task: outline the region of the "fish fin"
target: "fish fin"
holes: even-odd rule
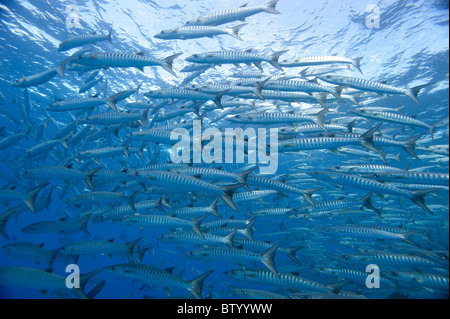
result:
[[[324,188],[320,187],[317,187],[319,188],[315,188],[304,190],[302,192],[302,196],[305,200],[306,201],[311,205],[315,207],[316,207],[315,203],[313,202],[311,197],[313,193],[322,189]]]
[[[277,4],[278,0],[272,0],[267,3],[265,8],[264,9],[265,12],[275,14],[282,14],[277,10],[275,8]]]
[[[426,206],[424,199],[424,198],[427,194],[440,189],[441,188],[435,188],[431,189],[425,190],[412,191],[410,192],[414,194],[414,197],[410,199],[417,205],[426,211],[433,215],[434,215],[434,212]]]
[[[204,239],[205,238],[200,229],[200,224],[203,220],[209,216],[209,214],[208,214],[201,216],[197,218],[193,221],[192,230],[198,235],[202,238]]]
[[[281,242],[282,241],[280,241],[276,243],[270,248],[268,250],[262,254],[262,263],[272,272],[278,277],[280,277],[280,276],[275,268],[274,259],[276,251],[278,248]]]
[[[226,90],[221,92],[216,95],[214,99],[214,103],[219,107],[222,109],[223,109],[223,105],[221,104],[221,100],[223,96],[224,95],[231,90],[229,89]]]
[[[354,67],[362,74],[363,74],[362,70],[361,69],[360,62],[362,58],[363,57],[358,57],[354,59],[353,58],[352,62],[351,62]]]
[[[225,237],[226,242],[225,242],[227,246],[231,247],[229,248],[234,248],[234,237],[238,230],[239,229],[234,229],[231,233],[226,236]]]
[[[137,195],[139,192],[140,191],[135,191],[129,198],[129,204],[133,210],[134,211],[136,211],[135,203],[135,199]]]
[[[234,184],[222,187],[222,188],[224,191],[224,192],[221,196],[225,203],[231,207],[234,211],[238,212],[238,211],[235,205],[232,200],[232,196],[235,190],[239,188],[244,186],[244,184],[240,183],[236,183],[238,184]]]
[[[111,43],[112,41],[111,34],[112,36],[112,27],[111,25],[109,32],[107,36],[107,40]]]
[[[27,206],[33,213],[34,214],[36,214],[36,212],[34,204],[35,199],[38,193],[50,183],[46,183],[46,184],[39,186],[33,189],[27,193],[27,196],[25,200],[24,198],[24,201]]]
[[[242,41],[242,39],[238,34],[239,30],[246,25],[248,24],[246,23],[242,23],[244,24],[235,25],[237,26],[232,27],[229,33],[229,35],[230,35],[239,40]]]
[[[435,83],[427,83],[429,84],[420,85],[412,88],[405,91],[405,95],[406,95],[415,101],[416,103],[421,104],[418,100],[417,97],[419,92],[424,88],[433,84]]]
[[[410,244],[419,248],[423,248],[420,245],[410,239],[413,235],[417,233],[417,231],[409,231],[411,232],[404,233],[402,234],[402,238],[401,240],[409,244]]]
[[[296,254],[297,251],[303,248],[303,246],[298,246],[294,247],[286,248],[287,252],[288,250],[287,256],[293,260],[294,261],[301,266],[303,264],[300,262],[301,261],[297,259]]]
[[[211,211],[211,214],[217,217],[222,218],[218,213],[217,210],[217,206],[218,198],[216,198],[210,205],[209,207]]]
[[[283,71],[282,67],[278,64],[278,60],[281,55],[287,52],[288,52],[288,50],[285,50],[277,52],[273,54],[272,53],[271,60],[268,62],[276,68],[282,71]]]
[[[174,59],[176,58],[182,54],[183,53],[178,53],[173,55],[172,55],[165,58],[163,63],[162,66],[170,73],[176,77],[177,77],[176,73],[175,73],[172,68]]]
[[[197,299],[202,299],[202,292],[203,284],[204,280],[215,270],[209,270],[191,281],[189,286],[190,286],[188,290],[190,291],[193,296]]]
[[[340,289],[346,285],[351,283],[351,281],[350,280],[346,280],[344,281],[338,282],[327,285],[326,285],[331,291],[335,293],[339,293]]]
[[[262,63],[260,62],[253,62],[253,63],[256,67],[262,71],[264,71],[262,65]]]

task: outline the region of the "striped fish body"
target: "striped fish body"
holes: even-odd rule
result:
[[[321,149],[335,150],[340,147],[351,145],[361,145],[361,139],[357,138],[333,137],[313,137],[309,138],[304,138],[292,139],[283,141],[278,144],[278,152],[287,152],[304,150]]]
[[[269,81],[264,85],[264,89],[268,90],[279,91],[285,91],[316,92],[325,92],[335,94],[336,90],[332,87],[328,87],[324,85],[319,84],[305,81],[281,80],[276,81]]]
[[[66,284],[66,278],[46,271],[36,269],[21,267],[0,267],[0,286],[7,286],[36,289],[40,291],[54,289],[67,289]],[[80,298],[86,299],[87,298],[79,288],[73,288],[71,291]]]
[[[22,87],[24,88],[32,86],[36,86],[45,83],[53,78],[57,73],[56,69],[50,69],[34,75],[26,77],[22,77],[21,79],[17,80],[14,81],[11,85],[15,87]]]
[[[99,79],[95,79],[86,83],[79,89],[79,93],[83,93],[87,91],[93,87],[97,84],[102,82],[103,76]]]
[[[280,65],[287,67],[294,67],[311,66],[322,65],[343,63],[348,64],[352,64],[362,73],[360,69],[360,62],[361,58],[351,59],[343,57],[335,56],[323,55],[321,56],[311,56],[294,59],[281,61]],[[326,70],[314,75],[319,75],[328,73],[333,72],[340,69],[338,68],[334,68],[332,69]]]
[[[266,270],[260,269],[237,269],[235,270],[228,271],[224,274],[230,277],[241,281],[266,285],[271,285],[279,287],[290,288],[296,290],[305,290],[305,289],[322,292],[330,292],[333,290],[327,286],[301,277],[293,274],[287,273],[279,273],[279,276],[277,276],[271,272]]]
[[[132,132],[126,136],[132,140],[145,141],[173,145],[179,142],[180,136],[171,139],[172,133],[173,132],[169,131],[161,130],[157,128],[151,129]]]
[[[181,89],[166,89],[164,90],[151,91],[144,94],[144,96],[151,98],[161,98],[182,99],[196,101],[201,101],[210,100],[215,101],[216,95],[199,92],[191,90]]]
[[[203,282],[212,272],[212,270],[203,274],[191,281],[188,281],[166,270],[159,269],[148,265],[128,263],[130,264],[120,264],[103,268],[119,276],[138,280],[162,287],[167,288],[179,288],[188,290],[198,299],[202,298],[201,294]]]
[[[60,253],[64,254],[75,255],[93,255],[104,254],[109,255],[128,256],[131,260],[131,251],[136,243],[137,241],[132,242],[128,245],[123,244],[115,243],[111,241],[103,241],[94,240],[88,241],[80,242],[63,246],[60,250]]]
[[[162,215],[133,215],[131,216],[125,216],[117,220],[114,220],[114,223],[130,226],[145,227],[184,227],[193,228],[193,221],[186,220],[174,217]]]
[[[340,278],[349,279],[353,281],[358,282],[365,283],[366,278],[368,273],[351,269],[331,268],[321,268],[318,270],[322,273],[323,273],[340,277]],[[380,277],[380,287],[383,286],[387,285],[391,287],[397,288],[397,283],[394,281],[390,279],[384,277]]]
[[[151,208],[160,208],[160,204],[158,201],[150,200],[146,200],[144,201],[136,202],[134,205],[135,210],[131,205],[122,205],[108,209],[108,210],[101,212],[99,219],[102,220],[116,220],[121,218],[125,216],[139,213],[143,213],[147,211]]]
[[[229,120],[235,122],[250,124],[273,124],[292,123],[296,123],[306,121],[312,121],[313,117],[287,113],[263,112],[265,113],[255,113],[247,115],[243,114],[241,115],[237,115],[226,118]]]
[[[355,261],[366,264],[371,263],[382,265],[404,266],[413,267],[439,267],[440,264],[430,260],[417,256],[409,254],[405,254],[377,252],[365,252],[361,253],[357,253],[345,255],[341,256],[346,260]]]
[[[60,43],[58,47],[58,51],[60,52],[69,50],[76,47],[82,46],[87,44],[91,44],[103,41],[107,41],[111,42],[111,33],[111,29],[107,35],[99,34],[94,34],[80,35],[72,37]]]
[[[238,8],[224,10],[200,16],[199,18],[186,22],[186,25],[218,25],[238,20],[245,21],[245,18],[256,14],[261,12],[265,12],[275,14],[280,14],[275,8],[278,0],[271,0],[265,5],[246,7],[248,6],[244,5]]]
[[[56,139],[43,142],[32,147],[28,150],[27,151],[27,156],[30,157],[34,157],[49,151],[51,150],[58,145],[62,145],[66,148],[68,148],[67,143],[67,138],[63,139]]]
[[[354,109],[354,110],[349,111],[362,116],[368,118],[394,123],[401,124],[405,124],[411,126],[416,126],[425,128],[429,130],[431,129],[431,126],[424,122],[408,116],[401,114],[390,112],[371,111]]]
[[[13,134],[7,137],[6,137],[0,141],[0,150],[6,149],[12,145],[14,145],[22,139],[28,136],[27,135],[26,133],[15,133],[17,134]]]
[[[182,191],[193,192],[203,192],[214,195],[219,196],[223,194],[224,190],[220,187],[193,177],[175,173],[163,171],[136,171],[136,177],[144,183],[148,183],[162,187],[167,187],[173,189],[177,189]]]
[[[219,35],[230,35],[236,38],[241,40],[239,36],[237,35],[237,31],[246,24],[242,24],[231,28],[220,27],[208,26],[187,26],[179,27],[174,29],[170,29],[164,30],[153,37],[163,39],[193,39],[205,37],[213,37]]]
[[[93,192],[76,195],[68,199],[71,203],[83,204],[100,203],[121,203],[129,201],[129,196],[121,193],[102,191],[97,192]]]
[[[60,112],[78,110],[93,108],[100,105],[106,104],[106,101],[107,100],[93,97],[88,98],[79,98],[68,100],[54,101],[56,102],[51,103],[47,110],[55,112]]]
[[[55,256],[55,252],[46,249],[41,245],[37,245],[32,243],[24,242],[13,242],[3,246],[3,249],[7,255],[18,258],[23,259],[31,260],[40,262],[49,263],[53,260]]]
[[[171,242],[183,244],[208,245],[213,245],[224,244],[233,247],[232,237],[224,236],[219,236],[207,233],[203,233],[203,238],[194,232],[192,231],[182,231],[180,232],[173,232],[162,235],[159,239],[166,242]],[[233,236],[235,232],[234,230]]]
[[[87,173],[79,171],[70,168],[59,166],[43,166],[41,167],[27,170],[24,175],[30,174],[33,178],[40,179],[60,179],[64,180],[83,179],[87,177]]]
[[[365,174],[373,174],[380,173],[395,172],[402,171],[401,169],[394,167],[386,165],[366,164],[359,164],[357,165],[352,164],[348,165],[339,165],[335,167],[336,171],[348,173]]]
[[[274,190],[257,190],[253,191],[247,192],[242,192],[233,194],[233,202],[244,202],[252,200],[258,200],[271,195],[279,194],[279,192]]]
[[[423,184],[436,185],[445,186],[449,186],[449,173],[440,173],[418,172],[411,172],[398,170],[393,172],[381,172],[377,173],[375,178],[380,181],[385,182],[391,182]]]
[[[330,228],[330,230],[340,233],[348,234],[353,236],[369,238],[380,239],[402,239],[405,237],[401,234],[387,231],[358,225],[347,225],[345,226],[339,226]]]
[[[128,148],[126,147],[103,147],[105,148],[100,148],[83,151],[79,152],[76,156],[77,158],[84,159],[95,158],[110,157],[114,156],[123,155],[127,156],[128,154]]]
[[[107,113],[103,113],[89,116],[84,119],[80,120],[80,123],[94,124],[105,125],[122,124],[127,123],[138,121],[142,119],[142,114],[136,114],[120,112],[109,112]]]
[[[89,234],[87,230],[87,225],[88,217],[84,217],[81,221],[71,221],[63,219],[52,221],[43,221],[32,224],[25,227],[20,231],[29,234],[35,234],[54,233],[52,232],[59,233],[76,233],[82,231]]]

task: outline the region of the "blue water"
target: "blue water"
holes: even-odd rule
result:
[[[111,68],[101,71],[108,83],[100,97],[135,87],[142,82],[141,95],[133,95],[126,101],[149,101],[142,93],[179,84],[187,74],[179,71],[189,63],[183,59],[193,54],[212,51],[253,49],[260,54],[288,50],[281,59],[333,54],[350,58],[362,57],[361,66],[364,75],[352,70],[341,73],[405,88],[433,82],[419,94],[420,105],[403,95],[370,96],[363,99],[381,98],[371,105],[396,108],[404,105],[403,114],[415,117],[431,125],[439,122],[433,140],[426,129],[384,122],[381,131],[401,141],[424,132],[416,145],[448,145],[448,67],[449,57],[448,1],[294,1],[280,0],[276,7],[281,14],[260,13],[246,19],[247,24],[239,33],[243,42],[226,35],[190,40],[162,40],[152,37],[164,29],[174,28],[202,14],[242,6],[240,0],[218,1],[117,1],[3,1],[0,5],[0,104],[20,119],[19,103],[24,104],[24,89],[10,86],[14,80],[41,72],[60,64],[70,53],[57,52],[58,44],[71,36],[95,32],[106,33],[112,25],[112,43],[101,42],[94,46],[94,51],[134,53],[143,51],[145,55],[161,58],[180,52],[184,53],[174,61],[175,77],[159,67],[145,67],[145,73],[133,68]],[[282,253],[276,253],[275,264],[279,272],[291,272],[325,285],[343,280],[339,276],[320,273],[317,269],[329,267],[364,271],[367,265],[336,258],[344,254],[367,250],[414,255],[419,250],[441,256],[439,268],[380,265],[381,277],[397,271],[431,273],[448,279],[449,199],[447,190],[436,190],[424,200],[435,215],[430,214],[405,198],[379,194],[372,196],[373,205],[382,211],[382,219],[373,214],[368,217],[296,219],[285,216],[257,217],[254,226],[254,239],[274,243],[281,240],[281,247],[302,246],[297,254],[301,267]],[[190,244],[180,245],[158,241],[158,237],[174,229],[168,227],[143,229],[88,221],[88,233],[31,235],[23,233],[21,228],[39,221],[64,218],[76,220],[78,215],[96,207],[77,207],[66,202],[67,198],[89,190],[82,181],[73,183],[66,193],[64,181],[53,181],[38,195],[36,215],[25,209],[8,220],[5,227],[9,240],[0,236],[0,246],[15,242],[43,243],[46,249],[53,250],[68,244],[89,240],[110,240],[123,244],[142,237],[141,244],[150,246],[142,262],[162,269],[174,267],[174,273],[189,281],[212,268],[214,272],[204,281],[203,296],[207,298],[236,298],[235,287],[271,291],[286,296],[293,293],[290,289],[235,280],[223,275],[225,271],[244,268],[266,268],[260,263],[196,260],[183,254],[199,247]],[[120,145],[123,141],[114,137],[92,142],[85,139],[67,150],[58,145],[43,159],[29,160],[25,152],[36,144],[53,138],[58,130],[74,120],[67,112],[51,113],[52,119],[43,127],[48,118],[43,110],[55,100],[89,96],[105,88],[104,83],[97,85],[87,93],[77,94],[88,74],[67,71],[64,79],[58,75],[48,82],[28,89],[31,97],[33,127],[29,140],[22,139],[16,144],[0,151],[0,184],[3,189],[13,188],[24,193],[41,182],[22,176],[26,169],[47,165],[59,165],[79,151],[96,147]],[[326,149],[292,154],[280,154],[277,173],[268,177],[282,179],[301,189],[324,187],[312,196],[315,203],[339,199],[357,199],[367,194],[366,190],[346,186],[338,187],[297,174],[308,170],[326,170],[342,164],[384,164],[380,160],[335,153]],[[387,286],[368,290],[364,278],[347,284],[342,291],[369,298],[388,298],[396,293],[411,298],[447,298],[448,290],[436,288],[413,280],[401,281],[397,290]],[[102,279],[106,284],[96,298],[168,298],[164,289],[101,271],[88,286],[88,290]],[[322,229],[347,223],[396,227],[418,232],[412,239],[419,244],[419,248],[398,240],[379,240],[329,232]],[[448,151],[440,154],[417,150],[418,160],[397,147],[384,147],[385,154],[400,155],[399,161],[388,157],[387,164],[402,169],[409,163],[411,169],[448,174]],[[247,219],[252,211],[262,208],[296,208],[306,203],[296,195],[287,192],[286,196],[272,195],[259,200],[237,203],[238,213],[222,203],[218,209],[223,218]],[[151,163],[164,163],[170,160],[166,147],[149,143],[142,156],[106,158],[99,160],[104,169],[117,170],[142,167]],[[197,83],[224,83],[237,71],[257,71],[256,67],[224,65],[209,70],[193,81]],[[72,298],[70,292],[50,292],[45,295],[30,288],[0,287],[1,298]],[[107,266],[127,262],[126,257],[80,256],[77,263],[82,274]],[[175,194],[168,199],[174,208],[187,205],[206,206],[213,200],[202,194]],[[47,264],[8,255],[1,250],[0,267],[15,266],[45,269]],[[30,126],[22,121],[17,125],[0,112],[1,139],[17,132],[24,132]],[[328,102],[330,108],[340,105],[339,114],[327,112],[325,123],[352,115],[346,111],[355,106],[348,102]],[[365,9],[371,4],[377,4],[380,13],[378,29],[366,26],[370,14]],[[78,9],[79,27],[67,28],[67,5],[73,5]],[[205,123],[209,126],[221,128],[240,126],[224,120],[209,123],[220,111],[207,112]],[[358,120],[356,127],[366,130],[380,123],[375,120]],[[119,183],[95,184],[96,191],[112,191]],[[21,202],[2,199],[2,214]],[[190,297],[188,290],[170,289],[170,297]],[[64,262],[54,263],[54,274],[66,276]],[[222,164],[223,170],[232,171],[243,168],[246,164]],[[157,199],[158,193],[141,193],[137,200]],[[279,71],[263,61],[264,70],[273,75]],[[122,139],[137,128],[124,128],[118,135]],[[430,243],[420,235],[429,228]],[[250,0],[248,6],[259,5],[265,1]],[[181,103],[166,107],[163,111],[175,110]],[[294,109],[281,101],[282,111]],[[284,68],[290,74],[303,68]],[[71,112],[74,117],[83,118],[85,113]],[[117,104],[125,112],[127,103],[122,101]],[[175,118],[164,124],[179,123],[180,118]],[[43,129],[41,139],[35,141],[39,129]],[[52,191],[48,207],[43,203]],[[197,118],[191,112],[184,119]],[[72,160],[73,168],[83,164]],[[151,214],[161,214],[158,210],[152,209]],[[100,124],[90,132],[103,128]],[[97,110],[107,111],[106,105]],[[89,169],[99,166],[94,162]],[[212,215],[206,221],[217,219]]]

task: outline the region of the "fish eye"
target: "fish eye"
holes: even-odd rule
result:
[[[236,270],[232,270],[231,274],[232,273],[234,275],[236,275]]]
[[[348,260],[348,256],[347,255],[343,255],[343,258],[344,260]]]
[[[242,291],[243,296],[244,295],[247,295],[247,292],[246,291]]]
[[[319,175],[319,172],[315,171],[317,172],[314,172],[315,175]]]
[[[114,264],[112,267],[112,270],[116,270],[116,266]]]

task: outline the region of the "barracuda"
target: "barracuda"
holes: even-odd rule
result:
[[[349,254],[341,255],[337,258],[346,260],[355,261],[366,264],[373,262],[373,263],[381,265],[406,266],[411,267],[440,267],[441,265],[435,262],[416,255],[403,253],[404,254],[375,251],[369,252],[360,252]]]
[[[135,122],[139,122],[140,125],[147,127],[147,118],[149,109],[147,109],[141,114],[136,114],[120,112],[111,113],[113,112],[105,113],[95,114],[79,120],[80,124],[84,123],[89,124],[105,125],[124,124]]]
[[[195,63],[220,65],[223,64],[238,64],[240,63],[253,64],[259,68],[259,69],[263,70],[261,63],[265,61],[269,63],[277,69],[282,70],[282,69],[278,64],[278,57],[287,52],[287,50],[277,52],[269,56],[263,55],[259,55],[251,52],[251,49],[246,51],[217,51],[198,54],[192,55],[184,60]]]
[[[292,139],[280,142],[278,146],[279,148],[279,152],[290,152],[304,150],[319,149],[323,149],[336,150],[340,147],[351,145],[360,145],[370,150],[383,154],[381,151],[374,147],[373,142],[373,135],[377,129],[382,125],[378,123],[378,125],[369,130],[365,133],[359,136],[355,137],[320,137],[304,138]]]
[[[414,183],[419,184],[424,184],[444,186],[449,186],[449,173],[441,173],[419,172],[414,172],[398,170],[393,172],[377,172],[374,177],[378,180],[384,182]]]
[[[275,14],[281,14],[275,8],[278,0],[271,0],[265,5],[247,7],[247,4],[244,5],[238,8],[219,11],[201,16],[194,20],[187,21],[185,25],[218,25],[238,20],[245,21],[245,18],[256,14],[261,12],[265,12]]]
[[[429,193],[435,190],[435,189],[416,191],[410,191],[399,189],[383,183],[373,180],[354,175],[333,172],[317,171],[315,172],[307,172],[307,174],[314,178],[325,181],[358,188],[367,190],[375,193],[390,194],[396,196],[405,197],[409,199],[417,205],[429,213],[434,214],[425,204],[424,197]]]
[[[95,79],[90,81],[86,83],[81,87],[79,89],[78,93],[83,93],[87,91],[93,87],[97,84],[99,83],[103,83],[102,80],[103,80],[103,76],[98,79]]]
[[[236,229],[229,234],[225,236],[219,236],[207,233],[203,233],[203,238],[194,232],[190,231],[173,232],[162,235],[159,239],[166,242],[173,242],[183,244],[208,245],[212,245],[214,246],[218,244],[224,244],[232,248],[233,248],[233,240],[234,236],[238,230]]]
[[[191,251],[184,255],[188,256],[208,260],[216,261],[220,260],[228,262],[240,262],[245,261],[254,262],[259,261],[265,265],[275,276],[280,276],[275,268],[274,261],[275,253],[279,246],[281,242],[278,242],[262,254],[255,253],[241,250],[233,248],[224,248],[218,247],[204,248]]]
[[[105,68],[112,67],[133,67],[137,68],[143,72],[145,66],[160,66],[173,75],[176,76],[176,74],[172,68],[173,61],[183,53],[178,53],[165,58],[166,59],[157,59],[144,56],[142,51],[136,54],[100,52],[98,53],[93,53],[83,54],[74,59],[74,63],[89,66],[93,66]]]
[[[341,288],[350,282],[344,281],[328,285],[324,285],[320,283],[303,278],[295,274],[287,273],[279,273],[278,276],[269,271],[260,269],[238,269],[224,272],[225,275],[238,280],[249,283],[253,283],[271,285],[303,291],[305,289],[330,293],[331,292],[338,293]]]
[[[320,104],[324,107],[326,107],[326,96],[323,96],[319,93],[310,93],[302,92],[284,91],[264,90],[264,88],[261,92],[261,96],[266,100],[277,100],[289,102],[293,102],[314,101]],[[238,97],[246,99],[255,99],[254,94],[242,94]]]
[[[326,92],[331,94],[342,102],[345,103],[341,96],[341,92],[344,87],[329,87],[320,84],[307,81],[280,80],[276,81],[268,81],[264,86],[265,90],[280,91],[285,91],[316,92]]]
[[[330,231],[339,233],[348,234],[352,236],[363,237],[371,239],[398,239],[415,246],[420,247],[420,246],[409,238],[418,232],[414,231],[403,233],[396,233],[370,227],[365,227],[361,225],[345,225],[343,226],[338,226],[334,227],[326,228],[326,231]]]
[[[52,79],[57,73],[57,69],[53,68],[54,69],[47,70],[27,77],[23,76],[22,77],[21,79],[16,80],[12,83],[10,84],[14,87],[22,87],[24,88],[33,86],[37,86],[41,84],[45,83]]]
[[[133,260],[133,252],[136,246],[143,238],[139,238],[127,244],[115,243],[113,239],[106,241],[93,240],[89,241],[80,242],[63,246],[59,250],[60,253],[68,255],[106,255],[113,256],[111,255],[127,256],[131,263]]]
[[[134,203],[133,207],[129,204],[127,205],[123,205],[107,209],[106,211],[100,211],[99,214],[92,214],[91,217],[92,220],[102,221],[109,220],[117,220],[128,215],[131,215],[145,212],[152,208],[156,208],[161,211],[163,211],[162,203],[166,204],[165,200],[161,194],[156,200],[146,200]]]
[[[248,93],[252,93],[259,97],[260,99],[265,100],[261,93],[262,88],[269,79],[267,79],[262,81],[257,84],[256,88],[236,85],[222,84],[218,84],[196,85],[196,84],[189,86],[189,89],[211,94],[217,94],[224,91],[228,91],[225,93],[228,95],[237,96]]]
[[[434,136],[434,132],[435,128],[438,123],[434,124],[435,125],[430,125],[424,122],[408,116],[396,113],[390,112],[371,111],[363,109],[353,109],[349,111],[349,112],[368,118],[375,119],[388,122],[400,124],[405,124],[409,126],[422,127],[428,129],[433,138]]]
[[[280,61],[280,65],[287,67],[296,67],[311,66],[329,64],[335,64],[340,63],[351,64],[362,74],[360,66],[360,62],[363,57],[360,57],[353,59],[346,58],[333,55],[323,55],[319,56],[310,56],[299,58]],[[335,68],[332,70],[326,70],[325,73],[329,73],[334,71],[337,69]],[[313,75],[321,75],[320,73]]]
[[[364,283],[369,273],[351,269],[331,268],[319,268],[315,270],[317,271],[326,274],[337,276],[341,278],[351,280],[356,283],[361,282],[359,283]],[[395,281],[384,277],[380,277],[380,287],[387,285],[394,288],[394,289],[398,290],[398,283]]]
[[[219,108],[223,108],[221,101],[223,95],[227,93],[227,91],[224,91],[215,95],[211,94],[204,93],[191,90],[181,89],[167,89],[163,90],[150,91],[143,95],[150,98],[163,98],[178,99],[182,99],[196,101],[201,101],[212,100]]]
[[[312,189],[305,190],[301,190],[280,181],[262,177],[260,176],[250,175],[247,179],[247,184],[258,187],[269,188],[276,191],[284,193],[289,193],[300,194],[304,200],[308,202],[310,205],[315,206],[315,203],[312,201],[311,197],[313,193],[321,189],[321,187]]]
[[[205,237],[200,230],[200,224],[203,220],[209,216],[209,213],[196,219],[192,221],[185,220],[178,218],[169,216],[161,215],[139,215],[125,216],[119,219],[112,220],[114,223],[122,225],[141,227],[186,227],[190,228],[198,235],[203,238]]]
[[[349,85],[354,88],[364,91],[374,92],[378,93],[397,94],[402,94],[407,96],[414,100],[414,101],[419,104],[421,103],[417,100],[417,96],[420,90],[430,85],[430,84],[421,85],[410,89],[404,89],[398,88],[378,82],[365,80],[360,78],[352,77],[337,75],[326,75],[318,78],[324,81],[339,85]]]
[[[87,98],[78,98],[67,100],[57,100],[49,105],[51,106],[45,109],[52,112],[64,112],[78,110],[91,109],[101,105],[107,104],[107,100],[95,97],[91,97]]]
[[[72,182],[74,180],[84,180],[87,186],[92,190],[94,190],[94,187],[92,183],[92,179],[93,177],[101,167],[85,172],[78,171],[69,167],[57,166],[42,166],[37,168],[24,170],[24,177],[29,177],[37,179],[54,180],[63,180]]]
[[[209,37],[211,38],[217,35],[229,35],[237,39],[242,41],[238,34],[239,30],[247,24],[245,23],[229,28],[209,26],[186,26],[170,29],[164,30],[154,36],[155,38],[162,39],[192,39],[205,37]]]
[[[76,288],[68,289],[66,285],[66,277],[60,276],[47,271],[30,268],[20,267],[0,267],[0,285],[3,286],[19,287],[35,289],[41,291],[57,289],[55,290],[65,290],[67,289],[73,293],[77,298],[84,299],[88,299],[88,296],[84,293],[84,288],[87,282],[91,278],[100,272],[100,270],[93,271],[84,275],[80,276],[80,288]]]
[[[175,275],[170,271],[156,268],[152,266],[141,264],[136,264],[131,263],[127,264],[121,264],[105,267],[104,269],[118,276],[138,280],[165,288],[168,293],[169,287],[174,288],[179,288],[188,290],[195,298],[200,299],[202,298],[202,289],[204,280],[214,271],[212,270],[208,271],[199,276],[191,281],[186,280],[180,277]]]
[[[233,240],[235,248],[244,249],[242,248],[254,250],[252,249],[265,251],[271,248],[272,244],[268,242],[249,239],[247,238],[234,238]],[[292,247],[288,248],[278,247],[277,251],[286,255],[298,264],[301,265],[301,262],[297,259],[296,254],[297,251],[303,248],[302,246]]]
[[[72,233],[76,233],[82,231],[89,235],[90,235],[87,229],[87,224],[89,217],[88,215],[79,221],[70,221],[63,218],[58,220],[52,221],[43,221],[32,224],[24,227],[21,231],[28,234],[37,234],[54,233],[52,232],[59,233],[65,233],[69,234]]]
[[[311,121],[315,123],[321,127],[325,132],[326,130],[323,123],[323,119],[326,112],[326,110],[324,110],[313,116],[305,116],[296,114],[276,112],[265,112],[244,114],[240,114],[228,117],[227,118],[229,121],[247,124],[263,124],[296,123],[306,121]]]
[[[175,189],[187,192],[203,192],[220,197],[234,210],[238,211],[232,200],[232,196],[235,190],[245,185],[241,183],[220,187],[193,177],[175,173],[162,171],[138,171],[133,174],[137,179],[145,183],[148,182],[154,185]]]
[[[40,186],[39,186],[27,192],[20,192],[13,189],[0,189],[0,202],[8,202],[8,203],[15,200],[19,200],[23,201],[30,210],[35,214],[36,212],[35,205],[34,205],[36,197],[40,191],[48,185],[49,184],[45,184]]]
[[[112,32],[112,28],[110,28],[109,32],[107,35],[99,34],[94,34],[80,35],[72,37],[60,43],[57,51],[60,52],[69,50],[73,48],[82,46],[88,44],[94,44],[98,42],[105,41],[107,41],[112,42],[111,37]]]

